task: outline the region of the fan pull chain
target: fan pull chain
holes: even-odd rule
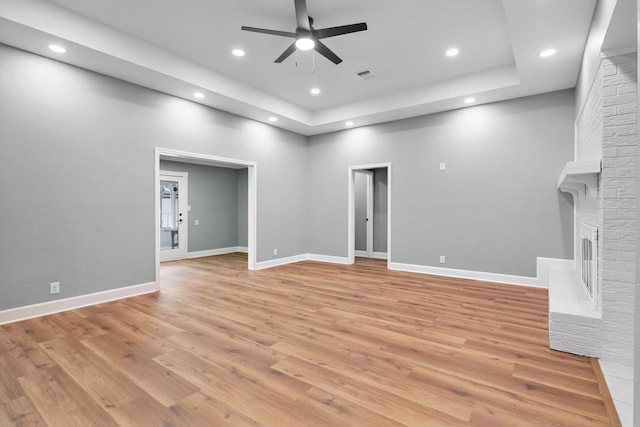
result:
[[[315,74],[315,48],[312,52],[312,74]]]

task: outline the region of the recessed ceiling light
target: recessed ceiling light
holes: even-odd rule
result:
[[[446,56],[451,57],[457,56],[459,54],[459,50],[456,48],[451,48],[446,51]]]
[[[311,89],[310,92],[313,95],[318,95],[322,92],[321,91],[319,88],[315,87]]]
[[[277,117],[273,116],[271,116],[267,119],[271,122],[276,122],[278,120]]]
[[[540,52],[540,56],[544,58],[547,57],[553,56],[557,51],[557,50],[553,48],[548,48],[550,49],[546,49]]]
[[[346,121],[345,124],[346,126],[350,127],[354,125],[355,124],[351,121]]]
[[[237,57],[241,57],[245,56],[245,51],[241,49],[237,48],[232,50],[232,54]]]
[[[67,50],[63,47],[59,45],[52,44],[48,46],[50,50],[51,50],[58,53],[65,53],[66,51]]]
[[[194,92],[193,96],[196,98],[201,99],[205,97],[205,95],[201,92]]]
[[[303,37],[302,38],[298,38],[295,43],[296,47],[301,50],[305,51],[313,49],[315,45],[315,43],[311,38]]]
[[[469,97],[464,100],[464,101],[466,104],[470,104],[475,102],[476,101],[475,98],[471,97]]]

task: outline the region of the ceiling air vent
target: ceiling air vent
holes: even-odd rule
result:
[[[358,77],[364,80],[374,78],[375,76],[375,75],[372,71],[368,70],[366,70],[356,73],[356,74]]]

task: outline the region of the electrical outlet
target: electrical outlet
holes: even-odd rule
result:
[[[278,249],[276,248],[274,248],[273,253],[274,257],[276,255],[278,255]]]
[[[441,264],[445,264],[445,257],[446,256],[442,255],[440,257],[440,262]]]
[[[197,219],[193,222],[195,222],[195,225],[199,225],[200,224],[199,219]]]
[[[50,283],[50,294],[58,294],[60,291],[60,282],[54,282]]]
[[[446,169],[446,164],[445,162],[441,162],[440,165],[440,171],[445,171]]]

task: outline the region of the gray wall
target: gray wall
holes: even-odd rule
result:
[[[248,171],[246,168],[236,170],[237,194],[237,225],[238,223],[237,232],[237,246],[244,247],[248,247]]]
[[[32,54],[0,45],[0,177],[0,193],[0,310],[153,281],[155,241],[154,147],[160,147],[257,162],[257,261],[273,260],[273,248],[278,248],[279,258],[307,253],[347,256],[347,166],[391,162],[393,191],[392,222],[394,262],[439,266],[438,255],[447,255],[446,267],[530,276],[535,275],[536,256],[572,258],[572,214],[570,198],[556,191],[555,183],[565,161],[571,159],[573,146],[573,90],[565,91],[470,108],[308,138]],[[61,281],[61,294],[49,296],[48,283]],[[238,229],[238,244],[243,246],[247,236]],[[447,161],[447,172],[437,170],[440,161]],[[247,173],[238,170],[238,187]]]
[[[273,259],[272,248],[277,247],[281,258],[306,252],[304,234],[307,192],[304,181],[307,168],[307,138],[267,125],[209,108],[9,47],[0,44],[0,181],[3,185],[0,190],[0,310],[154,281],[155,223],[154,150],[156,146],[249,161],[258,162],[257,236],[257,261]],[[50,297],[48,287],[52,281],[61,281],[61,293]]]
[[[193,252],[240,246],[246,246],[247,224],[247,176],[246,169],[242,170],[169,161],[160,161],[160,170],[180,171],[188,173],[188,200],[191,210],[188,214],[189,225],[188,251]],[[239,229],[244,229],[244,245],[239,244]],[[240,185],[239,175],[240,171],[244,171],[244,185]],[[195,219],[199,220],[199,225],[195,225]],[[243,197],[244,203],[239,202]]]
[[[573,258],[572,238],[573,220],[571,197],[556,190],[557,179],[565,163],[573,157],[574,94],[572,89],[551,93],[311,137],[309,145],[309,191],[315,196],[309,200],[308,219],[309,223],[308,252],[338,256],[347,256],[347,169],[351,165],[391,162],[392,202],[392,262],[439,267],[439,255],[447,255],[447,268],[528,276],[536,276],[536,257]],[[439,171],[439,162],[447,162],[447,171]]]

